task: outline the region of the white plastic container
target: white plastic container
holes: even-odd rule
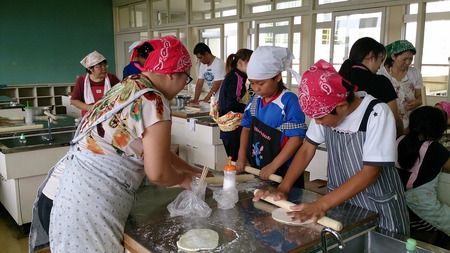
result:
[[[26,125],[32,125],[33,123],[33,112],[32,107],[29,106],[29,102],[27,100],[27,105],[24,109],[26,114],[25,117],[25,121]]]
[[[223,170],[224,175],[223,190],[234,189],[236,189],[236,168],[235,166],[231,164],[231,157],[228,157],[229,160],[228,165],[224,166],[224,172]]]

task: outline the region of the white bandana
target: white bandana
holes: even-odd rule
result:
[[[102,55],[96,51],[93,51],[81,60],[80,62],[86,69],[92,67],[105,60],[107,59]]]

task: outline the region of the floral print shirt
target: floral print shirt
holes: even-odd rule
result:
[[[85,152],[91,152],[97,154],[115,156],[128,156],[143,159],[143,153],[142,136],[146,128],[158,122],[165,120],[171,120],[171,111],[169,102],[160,92],[147,92],[110,118],[96,126],[82,139],[77,144],[77,150]],[[154,88],[149,79],[144,75],[132,75],[113,87],[110,91],[101,98],[87,114],[86,119],[81,127],[80,133],[84,131],[100,117],[117,106],[131,99],[133,95],[140,90],[146,88]]]
[[[423,82],[421,74],[418,69],[413,67],[409,67],[407,74],[401,81],[396,80],[392,75],[392,73],[383,66],[379,69],[378,73],[387,77],[391,82],[398,96],[397,103],[398,108],[400,117],[402,119],[405,129],[409,124],[409,116],[410,112],[405,109],[405,104],[410,100],[415,99],[415,90],[419,90],[423,87]],[[426,96],[423,93],[422,96]]]

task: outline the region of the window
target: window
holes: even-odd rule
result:
[[[237,12],[236,0],[192,0],[192,8],[191,19],[195,21],[196,20],[205,20],[212,19],[214,13],[214,18],[219,18],[223,17],[236,16]]]
[[[370,37],[378,41],[381,39],[381,22],[382,12],[368,12],[370,13],[354,14],[341,14],[337,13],[335,19],[335,33],[332,62],[336,69],[339,69],[344,60],[348,58],[349,52],[354,42],[360,38],[365,37]]]
[[[288,9],[297,7],[301,7],[302,5],[302,1],[300,0],[293,1],[291,0],[277,0],[276,3],[276,8],[277,10],[282,9]]]
[[[450,1],[446,1],[432,2],[426,2],[426,16],[423,40],[423,45],[422,49],[417,51],[416,56],[420,54],[421,58],[420,64],[415,62],[413,64],[420,66],[426,90],[426,95],[433,96],[426,99],[429,100],[434,96],[448,96],[448,85],[450,46],[450,34],[446,30],[450,25]],[[417,4],[412,4],[407,7],[409,15],[405,15],[406,25],[405,39],[414,44],[416,43],[417,27],[417,13],[419,12]],[[433,103],[428,102],[431,106]],[[435,98],[439,100],[443,98]]]
[[[119,7],[119,30],[126,30],[130,28],[135,28],[146,27],[147,25],[148,16],[147,5],[146,3],[141,3],[137,4],[133,4]]]
[[[318,4],[321,5],[333,3],[342,2],[348,1],[346,0],[318,0]]]

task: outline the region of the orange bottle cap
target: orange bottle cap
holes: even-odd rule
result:
[[[224,171],[236,171],[236,166],[232,165],[232,159],[231,161],[232,157],[230,155],[228,158],[228,165],[224,166]]]

